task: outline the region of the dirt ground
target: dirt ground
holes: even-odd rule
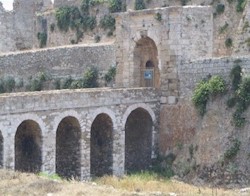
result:
[[[234,196],[239,195],[250,195],[250,188],[243,189],[227,190],[204,187],[197,187],[174,180],[155,180],[153,177],[129,176],[121,178],[111,177],[104,177],[91,182],[79,182],[75,180],[66,181],[66,180],[57,179],[51,176],[45,176],[2,170],[0,170],[0,196],[27,196],[31,195],[44,196],[93,196],[97,195],[106,196],[138,196],[136,195],[164,196],[191,195],[189,196],[204,195],[224,196],[230,195]]]

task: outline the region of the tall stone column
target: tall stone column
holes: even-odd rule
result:
[[[45,133],[44,133],[42,141],[43,141],[43,145],[42,150],[43,150],[42,157],[43,155],[42,164],[42,170],[43,172],[54,173],[56,172],[56,133],[47,132]]]
[[[4,150],[3,157],[4,157],[3,164],[5,169],[14,169],[15,167],[15,132],[11,132],[11,127],[7,128],[9,129],[3,130],[2,129],[3,133],[3,137],[4,141],[3,145]]]
[[[124,175],[125,167],[125,133],[124,129],[120,128],[119,128],[115,130],[114,129],[113,138],[113,175],[118,176],[122,176]]]
[[[81,139],[80,138],[81,147],[80,151],[81,155],[81,180],[86,180],[90,179],[91,175],[90,177],[90,136],[91,138],[90,128],[82,128]]]

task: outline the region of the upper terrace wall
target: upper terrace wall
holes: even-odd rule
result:
[[[15,53],[11,53],[0,55],[0,78],[8,76],[13,76],[16,80],[21,79],[26,80],[30,78],[28,77],[35,76],[39,72],[43,72],[53,78],[64,78],[70,76],[74,78],[81,77],[86,67],[91,66],[95,66],[101,72],[108,70],[110,66],[115,65],[115,53],[113,45],[102,45],[98,44],[95,46],[80,46],[82,45],[46,49],[34,51],[21,52]]]
[[[207,78],[210,74],[211,76],[215,75],[219,75],[223,77],[228,83],[229,81],[230,72],[234,65],[239,64],[243,69],[244,74],[250,74],[250,70],[249,66],[250,62],[250,58],[248,57],[225,57],[223,58],[217,58],[209,59],[211,58],[197,60],[183,61],[178,67],[178,73],[180,81],[180,98],[190,100],[191,97],[193,93],[193,91],[195,87],[201,80]]]

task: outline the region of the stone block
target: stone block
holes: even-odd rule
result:
[[[169,105],[173,105],[177,103],[177,98],[174,96],[169,96],[168,99],[168,103]]]
[[[160,103],[163,104],[167,104],[168,102],[168,101],[167,97],[161,97],[160,99]]]

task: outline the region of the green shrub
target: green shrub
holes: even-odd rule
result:
[[[71,83],[73,82],[73,78],[72,80],[71,76],[70,76],[66,78],[62,81],[62,84],[61,89],[70,89],[71,87]]]
[[[247,22],[246,20],[242,29],[244,33],[250,26],[248,21]]]
[[[207,103],[209,99],[209,86],[207,82],[205,81],[201,81],[196,87],[194,93],[192,97],[192,102],[193,102],[195,106],[198,110],[201,116],[203,116],[205,114],[206,108]]]
[[[237,101],[236,97],[232,97],[228,99],[227,101],[227,105],[230,109],[231,108],[235,106]]]
[[[96,35],[95,38],[94,38],[96,43],[100,42],[101,38],[101,36],[100,35]]]
[[[161,13],[157,12],[155,16],[155,19],[160,22],[162,21],[162,17]]]
[[[97,22],[95,17],[89,15],[89,7],[90,1],[88,0],[84,0],[82,3],[81,7],[82,13],[80,11],[78,7],[72,6],[67,6],[59,8],[56,11],[56,18],[58,27],[61,31],[65,31],[66,32],[71,28],[72,30],[76,30],[78,34],[77,36],[77,40],[79,40],[79,32],[83,32],[79,29],[82,29],[86,31],[89,30],[93,30],[96,26]]]
[[[227,38],[225,41],[225,46],[228,48],[232,47],[233,43],[233,40],[231,38]]]
[[[69,30],[70,20],[71,16],[70,18],[71,8],[68,6],[64,6],[66,7],[61,7],[57,9],[56,10],[55,16],[57,21],[57,25],[59,29],[59,30],[67,32]]]
[[[243,12],[247,1],[245,0],[237,0],[236,11],[239,12]]]
[[[135,0],[135,10],[141,10],[146,9],[146,6],[144,0]]]
[[[6,78],[4,82],[4,88],[6,92],[12,92],[14,90],[15,86],[16,82],[15,84],[15,79],[14,78],[9,76],[9,77]]]
[[[232,81],[233,97],[232,97],[227,101],[227,105],[228,107],[232,107],[236,106],[236,110],[233,114],[233,121],[234,126],[240,128],[244,127],[245,123],[246,123],[246,119],[242,116],[245,110],[246,111],[247,110],[250,104],[250,77],[246,77],[242,79],[242,69],[240,65],[237,64],[241,61],[239,60],[235,61],[236,65],[233,68],[230,73],[230,77]]]
[[[108,71],[104,76],[104,78],[106,82],[107,83],[108,83],[114,80],[115,79],[116,71],[116,67],[115,66],[111,66]]]
[[[80,78],[79,80],[74,80],[71,82],[70,89],[78,89],[83,88],[83,82]]]
[[[54,32],[55,28],[55,24],[53,22],[50,26],[50,31],[53,32]]]
[[[81,10],[83,15],[89,15],[90,1],[91,0],[82,0],[81,6]]]
[[[209,83],[209,89],[210,95],[214,96],[218,94],[220,94],[224,92],[225,92],[226,88],[225,81],[219,76],[212,76],[211,79],[210,78],[208,85]]]
[[[192,97],[192,101],[195,106],[199,112],[202,117],[205,114],[206,110],[206,106],[210,96],[215,96],[224,92],[225,92],[226,88],[225,81],[219,76],[212,76],[208,81],[202,80],[196,87],[194,93]]]
[[[41,91],[42,89],[42,81],[38,79],[33,79],[32,81],[31,79],[30,90],[31,91]]]
[[[47,42],[47,33],[43,32],[39,32],[37,35],[37,37],[39,41],[39,47],[42,48],[46,46]]]
[[[247,109],[250,104],[250,77],[244,77],[237,91],[237,96],[239,104],[237,104],[243,108],[243,111]]]
[[[233,114],[233,123],[235,127],[240,128],[244,127],[244,126],[246,122],[245,118],[242,117],[242,113],[244,113],[240,110],[236,110]]]
[[[216,10],[216,14],[222,14],[223,13],[225,9],[225,5],[220,3],[218,5],[217,3]]]
[[[250,37],[246,39],[245,42],[247,45],[247,47],[250,47]]]
[[[0,79],[0,93],[5,93],[6,92],[5,89],[5,85],[3,79]]]
[[[59,79],[55,79],[54,81],[54,85],[55,89],[59,90],[61,87],[61,80]]]
[[[111,13],[120,12],[124,11],[126,10],[123,5],[123,1],[121,0],[109,0],[109,9]]]
[[[77,30],[76,33],[76,43],[78,43],[81,39],[82,37],[83,39],[83,32],[81,30]]]
[[[232,87],[235,92],[238,88],[241,82],[242,78],[242,70],[241,66],[236,64],[233,68],[230,73],[230,77],[232,82]]]
[[[190,0],[180,0],[181,2],[182,7],[183,6],[187,5],[187,2]]]
[[[100,24],[101,28],[105,29],[103,30],[107,30],[107,29],[111,32],[113,32],[115,29],[115,22],[116,22],[114,17],[110,15],[106,15],[100,20]]]
[[[224,154],[224,158],[229,160],[235,157],[240,149],[241,143],[239,140],[235,139],[234,141],[233,139],[233,143],[232,145]]]
[[[83,81],[83,85],[81,85],[85,88],[93,88],[98,87],[98,82],[97,84],[98,76],[98,72],[97,68],[93,67],[89,67],[84,73],[82,83]]]

